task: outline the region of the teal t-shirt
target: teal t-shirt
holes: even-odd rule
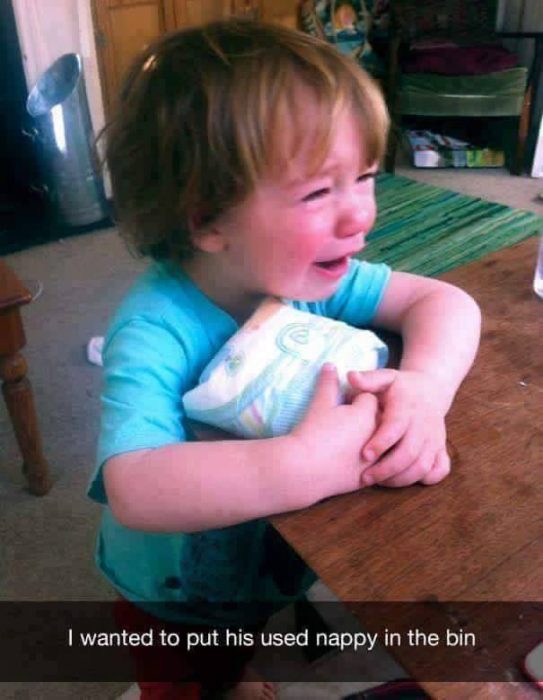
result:
[[[167,617],[176,619],[175,603],[192,603],[195,609],[203,602],[271,602],[284,604],[299,596],[314,580],[311,570],[301,571],[294,554],[281,543],[265,520],[256,520],[221,529],[194,533],[149,533],[126,528],[116,521],[108,505],[102,477],[102,466],[112,456],[130,451],[153,448],[194,439],[186,422],[181,398],[186,392],[195,386],[204,367],[239,327],[235,320],[203,294],[181,270],[171,264],[153,263],[135,284],[113,318],[104,345],[104,377],[101,420],[96,469],[89,486],[89,496],[105,506],[97,546],[97,564],[116,589],[128,599],[150,610],[155,602],[167,603]],[[320,302],[290,302],[294,307],[361,327],[371,322],[391,275],[388,267],[353,260],[338,290],[332,297]],[[203,621],[196,611],[193,620]],[[186,605],[184,611],[180,617],[187,620]]]

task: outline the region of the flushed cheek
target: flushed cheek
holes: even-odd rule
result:
[[[359,215],[360,229],[365,232],[370,230],[375,222],[376,216],[376,205],[374,200],[370,200],[372,201],[367,201],[360,207],[358,217]]]
[[[298,237],[294,243],[295,244],[289,247],[289,257],[291,264],[299,267],[301,273],[304,268],[313,263],[318,256],[323,245],[321,237],[315,236]]]

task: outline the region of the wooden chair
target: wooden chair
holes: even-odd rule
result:
[[[51,488],[48,463],[43,455],[35,410],[31,385],[26,375],[27,364],[20,352],[26,341],[20,311],[21,306],[30,302],[32,298],[30,293],[6,264],[0,260],[0,374],[3,395],[23,459],[23,471],[27,478],[30,492],[36,495],[45,495]]]
[[[392,124],[385,169],[393,173],[402,116],[481,118],[510,117],[516,121],[516,143],[511,159],[510,171],[518,175],[522,169],[523,148],[526,135],[529,106],[526,87],[528,70],[518,65],[501,70],[490,70],[484,73],[466,74],[455,61],[454,56],[465,59],[467,48],[478,47],[478,51],[490,50],[508,65],[507,52],[501,45],[499,35],[495,30],[496,0],[391,0],[390,13],[390,31],[385,88]],[[450,62],[437,72],[414,72],[425,45],[439,64],[440,50],[442,59]],[[513,54],[509,54],[513,59],[512,63],[517,63]]]

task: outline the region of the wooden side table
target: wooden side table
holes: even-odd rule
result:
[[[15,274],[4,262],[0,259],[0,378],[2,382],[2,392],[14,430],[17,442],[23,458],[23,471],[27,478],[30,492],[36,495],[45,495],[51,487],[48,464],[43,454],[31,386],[26,374],[28,365],[20,352],[26,341],[19,307],[32,301],[32,296]]]

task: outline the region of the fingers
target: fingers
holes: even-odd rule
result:
[[[353,400],[352,405],[356,410],[360,412],[360,441],[362,443],[375,432],[378,418],[379,410],[377,398],[373,394],[367,393],[361,393]]]
[[[400,440],[407,432],[409,425],[409,417],[404,414],[395,411],[393,407],[388,407],[383,414],[381,423],[372,437],[365,445],[362,451],[362,459],[367,462],[373,463]],[[413,461],[413,455],[410,460]]]
[[[397,375],[397,371],[390,369],[382,369],[378,370],[361,372],[352,371],[347,373],[347,377],[352,387],[357,390],[367,392],[381,392],[387,389],[394,381]]]
[[[445,448],[443,448],[438,454],[432,467],[428,473],[421,479],[421,483],[425,485],[433,485],[438,483],[448,476],[451,470],[451,460]]]
[[[431,443],[423,444],[415,436],[405,436],[395,448],[375,465],[366,470],[362,477],[362,483],[369,486],[375,483],[385,485],[403,486],[420,480],[429,470],[433,463],[435,452],[433,454]],[[394,479],[394,483],[389,483],[390,479]]]
[[[432,461],[432,451],[427,447],[425,447],[418,458],[406,469],[386,479],[374,482],[381,486],[394,488],[398,488],[408,486],[418,482],[425,485],[433,485],[438,483],[448,476],[450,472],[450,459],[445,448],[441,449]]]
[[[373,394],[369,393],[359,393],[353,400],[351,404],[359,408],[363,411],[377,413],[378,409],[378,400]]]
[[[340,401],[340,394],[339,381],[336,367],[330,363],[325,363],[322,367],[318,377],[314,393],[310,407],[310,411],[319,408],[326,408],[337,405]]]
[[[380,483],[379,485],[389,487],[397,488],[409,486],[418,482],[428,474],[433,463],[430,451],[424,451],[408,468],[392,477]]]

